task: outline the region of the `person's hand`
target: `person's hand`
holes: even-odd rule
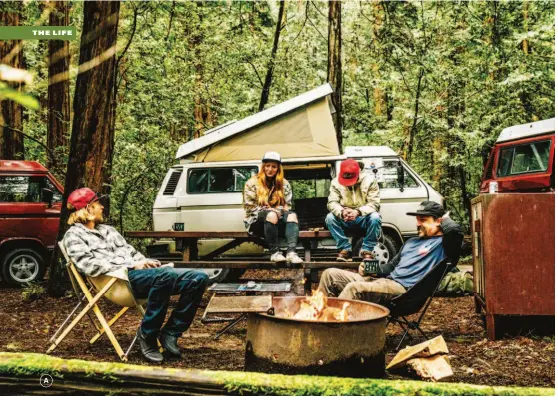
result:
[[[346,213],[345,221],[354,221],[359,215],[359,214],[358,210],[352,209],[348,209]]]
[[[365,276],[364,262],[359,263],[358,272],[361,276]]]
[[[149,267],[147,267],[145,262],[140,262],[136,264],[135,264],[133,268],[135,270],[140,270],[148,268]]]
[[[145,263],[148,269],[149,268],[157,268],[161,266],[161,262],[157,260],[150,260],[146,262]]]

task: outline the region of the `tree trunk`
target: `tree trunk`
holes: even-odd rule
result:
[[[269,98],[269,92],[271,87],[273,75],[276,59],[276,55],[278,47],[281,31],[283,27],[283,23],[285,11],[285,0],[279,0],[279,9],[278,16],[272,49],[270,58],[268,64],[267,71],[262,91],[259,107],[259,111],[262,111],[267,103]]]
[[[336,111],[333,117],[333,121],[335,126],[339,148],[341,152],[343,139],[342,135],[343,121],[342,115],[343,111],[342,106],[342,62],[341,53],[342,49],[341,20],[341,8],[342,4],[341,0],[334,0],[329,2],[328,29],[328,63],[327,74],[328,80],[332,85],[334,91],[331,98]]]
[[[415,96],[414,112],[413,123],[410,129],[409,136],[408,146],[406,154],[407,157],[406,160],[410,161],[412,154],[414,143],[414,137],[416,133],[418,121],[419,106],[420,102],[421,88],[422,80],[424,76],[424,69],[421,67],[420,69]]]
[[[19,104],[11,100],[2,100],[0,103],[0,119],[1,131],[0,140],[0,159],[24,159],[24,142],[23,135],[17,131],[22,131],[23,113],[23,107]],[[9,65],[15,68],[23,69],[23,57],[22,44],[21,40],[6,40],[0,42],[0,63]],[[21,3],[17,2],[7,2],[1,5],[0,12],[0,26],[19,26],[20,19]],[[22,89],[22,83],[10,83],[10,86],[18,90]]]
[[[70,123],[70,93],[69,70],[70,62],[69,45],[69,41],[57,40],[51,40],[48,42],[49,50],[49,73],[48,100],[47,113],[48,117],[47,134],[47,146],[56,157],[55,159],[49,159],[47,166],[57,175],[60,176],[64,173],[60,160],[67,151],[68,139],[68,134]],[[69,6],[67,1],[54,1],[50,4],[52,9],[49,16],[49,26],[69,26]]]
[[[66,207],[69,194],[75,189],[85,186],[102,193],[106,192],[103,179],[110,172],[114,137],[111,131],[114,81],[115,77],[115,58],[120,2],[89,1],[84,3],[84,19],[79,60],[80,68],[86,65],[93,65],[90,69],[82,70],[77,78],[74,100],[74,115],[66,177],[58,240],[62,239],[66,231],[69,212]],[[66,288],[67,282],[63,265],[59,263],[59,253],[57,249],[51,260],[48,292],[52,295],[61,295]]]

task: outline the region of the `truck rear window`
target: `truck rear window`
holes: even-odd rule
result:
[[[497,175],[499,177],[538,172],[542,172],[547,170],[550,151],[551,140],[535,142],[512,147],[503,148],[500,152]]]
[[[189,194],[212,193],[242,192],[245,184],[247,180],[258,172],[258,167],[234,167],[230,168],[207,168],[191,169],[188,176],[187,191]]]

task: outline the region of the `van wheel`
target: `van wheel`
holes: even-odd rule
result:
[[[398,248],[395,240],[389,235],[384,233],[382,238],[376,245],[374,249],[375,257],[382,264],[388,263],[397,254]],[[353,246],[353,254],[355,257],[359,255],[363,240],[363,238],[359,238]]]
[[[1,271],[3,279],[11,286],[24,286],[28,283],[42,279],[45,273],[45,263],[42,256],[34,250],[28,249],[14,249],[7,254],[3,259],[1,265]]]
[[[245,269],[203,269],[203,271],[207,273],[209,278],[209,284],[225,282],[234,282],[238,280],[245,271]]]

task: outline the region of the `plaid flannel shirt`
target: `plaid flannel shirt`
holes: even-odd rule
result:
[[[146,259],[143,255],[126,242],[116,229],[108,225],[101,224],[96,226],[93,230],[86,228],[83,224],[77,223],[68,229],[63,239],[64,245],[71,260],[79,271],[88,276],[96,276],[105,274],[116,270],[133,268],[135,264]]]

